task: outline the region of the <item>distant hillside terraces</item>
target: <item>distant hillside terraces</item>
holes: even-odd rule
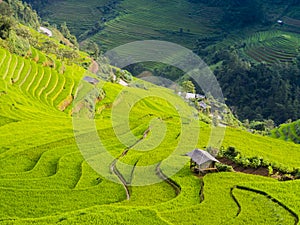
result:
[[[279,62],[293,62],[299,53],[300,41],[298,35],[290,33],[289,33],[276,30],[272,31],[268,31],[256,33],[246,39],[244,43],[245,47],[243,51],[246,56],[251,58],[258,62],[265,62],[271,64]]]
[[[287,124],[283,124],[278,128],[274,129],[272,132],[272,137],[288,141],[292,141],[298,144],[300,144],[300,120]]]

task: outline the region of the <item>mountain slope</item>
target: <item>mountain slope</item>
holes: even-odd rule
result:
[[[11,62],[1,64],[1,101],[0,181],[1,203],[0,224],[28,224],[32,223],[49,224],[60,222],[67,224],[105,224],[109,223],[124,224],[154,223],[189,224],[194,221],[205,224],[211,220],[212,203],[214,219],[218,223],[230,220],[232,224],[240,224],[235,216],[237,207],[229,192],[232,187],[239,184],[247,187],[256,183],[265,185],[256,188],[269,192],[274,195],[272,187],[277,183],[274,179],[231,173],[221,173],[208,176],[204,178],[205,187],[204,191],[205,201],[200,203],[199,191],[201,187],[199,180],[191,174],[186,164],[178,174],[171,177],[182,189],[177,197],[172,187],[163,181],[153,185],[130,188],[130,200],[126,201],[125,191],[121,184],[113,182],[106,177],[96,173],[82,156],[76,144],[70,113],[61,112],[57,107],[55,96],[64,99],[72,89],[73,83],[65,82],[66,94],[60,93],[61,85],[56,79],[68,79],[69,70],[75,72],[71,77],[76,84],[87,72],[82,69],[67,66],[65,74],[59,74],[55,77],[55,69],[48,69],[29,59],[24,59],[1,49],[2,58]],[[146,93],[151,96],[140,100],[131,110],[130,119],[131,130],[137,137],[141,137],[153,119],[158,118],[167,126],[165,137],[158,147],[151,151],[130,150],[122,160],[125,164],[141,166],[157,163],[168,156],[178,144],[177,136],[180,131],[180,122],[175,108],[170,105],[168,101],[175,102],[177,106],[181,105],[186,113],[192,109],[177,96],[173,95],[171,91],[151,85],[146,90],[132,87],[124,88],[118,84],[105,83],[103,88],[107,96],[97,104],[96,122],[97,132],[107,150],[116,157],[120,155],[126,147],[112,126],[112,105],[120,103],[117,99],[121,91],[127,102],[131,97]],[[298,158],[300,154],[299,146],[291,143],[251,134],[234,128],[228,128],[224,142],[224,147],[234,145],[244,154],[250,157],[258,155],[278,166],[292,168],[299,167]],[[277,216],[287,224],[292,224],[294,220],[293,216],[283,208],[273,203],[269,203],[268,209],[261,209],[251,218],[255,221],[268,220],[270,224],[277,224],[277,217],[272,216],[273,209],[277,211]],[[198,145],[202,147],[206,145],[210,131],[210,125],[201,123],[201,133]],[[291,191],[283,196],[277,196],[281,202],[288,205],[293,193],[297,193],[300,186],[296,181]],[[156,130],[154,124],[150,136],[140,143],[150,144],[152,134],[156,137],[163,136],[162,130]],[[249,208],[250,204],[239,191],[236,195],[243,207]],[[267,204],[268,200],[258,194],[254,194],[255,200],[261,204]],[[118,163],[118,170],[128,180],[130,173]],[[109,171],[109,165],[101,163],[103,171]],[[193,146],[186,145],[180,152],[184,153]],[[80,136],[88,138],[88,134],[81,131]],[[92,142],[85,146],[92,152]],[[294,204],[292,210],[297,211],[300,206]],[[49,79],[39,79],[49,73]],[[195,128],[191,126],[190,131],[197,134]],[[159,91],[160,97],[152,97]],[[249,217],[245,215],[240,216],[245,219]],[[154,169],[151,176],[156,176]],[[16,79],[13,84],[10,78]],[[187,122],[190,119],[180,118]],[[222,213],[226,208],[227,214]],[[135,179],[139,178],[137,172]],[[95,154],[95,159],[100,160]],[[282,157],[285,153],[288,157]]]
[[[39,11],[44,19],[48,19],[52,23],[61,23],[66,20],[70,28],[80,40],[83,47],[97,43],[102,52],[132,41],[152,39],[164,40],[177,43],[189,48],[203,58],[205,62],[213,68],[227,99],[226,103],[240,120],[256,120],[273,119],[277,125],[283,123],[289,119],[295,120],[299,118],[299,77],[299,51],[300,45],[298,8],[300,3],[294,0],[286,1],[277,0],[247,1],[228,0],[224,1],[188,0],[177,0],[170,3],[162,0],[156,1],[139,1],[138,3],[134,0],[112,1],[97,1],[91,0],[83,2],[65,0],[41,3],[37,1],[30,1]],[[142,72],[148,70],[156,76],[161,76],[175,80],[182,77],[182,73],[164,65],[158,65],[138,64],[127,68],[133,75],[138,76]],[[277,23],[279,19],[283,23]],[[196,91],[201,92],[200,87]],[[82,21],[78,25],[77,21]]]
[[[0,48],[0,224],[140,224],[207,224],[211,223],[218,224],[297,224],[299,220],[300,204],[299,194],[300,180],[280,182],[273,178],[239,173],[217,173],[199,177],[190,172],[189,159],[182,155],[196,147],[201,148],[207,147],[212,130],[215,130],[213,138],[219,140],[224,127],[215,127],[198,119],[206,116],[201,114],[171,90],[136,79],[127,87],[114,83],[105,81],[83,68],[92,61],[86,54],[60,44],[56,37],[50,38],[27,27],[22,27],[38,40],[36,45],[29,44],[28,54],[16,54],[6,45],[12,40],[0,39],[1,43],[8,48]],[[236,157],[245,160],[263,158],[267,165],[286,171],[299,172],[300,146],[293,143],[253,134],[235,127],[227,127],[222,147],[234,146],[240,152]],[[65,57],[59,54],[61,50],[78,53],[75,57]],[[172,172],[177,171],[167,181],[162,174],[170,174],[170,167]],[[57,44],[57,48],[46,47],[49,42]],[[100,68],[112,67],[108,65],[101,64]],[[113,70],[105,70],[110,76]],[[145,185],[129,186],[141,183]]]

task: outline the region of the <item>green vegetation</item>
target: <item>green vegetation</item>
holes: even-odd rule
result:
[[[86,76],[93,78],[97,76],[85,70],[91,61],[87,54],[77,50],[72,43],[66,44],[69,33],[65,32],[66,37],[54,29],[54,36],[50,38],[16,21],[16,26],[10,27],[8,38],[0,37],[0,225],[61,224],[228,224],[299,224],[300,201],[299,196],[300,180],[281,182],[273,178],[232,172],[221,172],[199,177],[191,173],[188,159],[182,155],[194,148],[213,150],[208,144],[212,129],[215,128],[214,139],[222,136],[222,127],[215,120],[214,127],[209,118],[192,107],[173,91],[132,77],[128,72],[105,64],[100,65],[101,76],[122,78],[129,82],[128,87],[106,81],[97,77],[100,83],[92,84],[81,79]],[[257,89],[259,85],[266,87],[269,80],[275,92],[270,91],[277,108],[274,120],[280,121],[290,115],[297,116],[299,112],[290,106],[299,96],[291,97],[290,91],[300,91],[283,77],[299,83],[299,62],[295,62],[294,66],[255,64],[246,63],[240,58],[246,48],[232,48],[222,54],[219,50],[209,59],[217,61],[214,67],[219,79],[224,82],[226,94],[230,95],[232,90],[239,93],[243,104],[257,105],[257,96],[266,97],[265,88]],[[240,127],[227,127],[222,147],[228,150],[219,152],[228,157],[232,157],[246,167],[250,166],[258,168],[262,165],[269,169],[269,176],[277,169],[299,176],[300,145],[290,141],[299,138],[299,121],[289,124],[285,124],[271,132],[273,137],[264,136],[247,131]],[[154,6],[166,22],[165,28],[177,29],[170,15],[155,2],[147,1],[144,6]],[[248,122],[248,129],[270,129],[274,124],[270,119],[263,122]],[[182,9],[178,16],[186,15],[194,1],[181,5],[175,0],[173,14]],[[116,22],[120,16],[132,20],[132,12],[112,17],[107,23],[112,25],[105,28],[105,32],[116,29]],[[98,9],[105,14],[130,3],[126,0]],[[95,120],[88,120],[76,127],[73,122],[79,115],[89,116]],[[248,96],[245,92],[243,82],[247,82],[258,93]],[[168,175],[169,168],[179,170],[166,181],[157,171]],[[195,89],[192,82],[183,82],[187,92]],[[96,130],[97,140],[87,127],[91,121]],[[209,10],[216,11],[214,4],[221,6],[223,1],[212,1]],[[158,182],[140,186],[130,186],[150,180]],[[116,176],[111,167],[116,157],[115,168],[122,176]],[[284,102],[288,102],[289,114],[283,114]],[[93,88],[99,90],[86,96],[82,93]],[[217,165],[220,170],[230,170],[227,166]],[[271,41],[267,36],[262,43],[257,41],[256,45]],[[276,79],[271,80],[274,70],[278,72]],[[77,145],[79,140],[84,144],[84,150]],[[119,22],[121,28],[126,25],[123,20]],[[228,118],[235,123],[240,124],[235,118]],[[154,22],[146,16],[143,21]],[[192,29],[197,25],[185,23]],[[261,109],[261,116],[269,115]],[[123,34],[130,40],[132,34]],[[238,80],[237,85],[231,83],[234,79]],[[144,16],[150,12],[143,10]],[[186,32],[179,29],[179,34]],[[234,1],[237,5],[242,1]],[[120,177],[125,180],[121,184]],[[105,150],[99,149],[100,144]],[[128,188],[129,199],[126,192]]]
[[[93,57],[97,58],[99,53],[132,41],[154,39],[164,40],[178,43],[191,49],[200,56],[215,72],[219,80],[228,105],[240,120],[248,119],[261,121],[271,119],[278,125],[290,119],[295,120],[299,119],[299,78],[299,22],[299,1],[282,1],[274,0],[252,1],[237,1],[177,0],[170,4],[165,1],[139,1],[138,3],[134,0],[110,1],[100,1],[91,0],[83,2],[72,0],[45,2],[28,0],[40,12],[43,18],[59,25],[66,22],[82,43],[82,48],[88,50]],[[145,76],[144,71],[149,71],[155,76],[161,76],[176,81],[182,82],[185,78],[181,71],[166,65],[144,63],[136,65],[132,65],[127,68],[134,76]],[[276,20],[282,20],[283,24],[279,24]],[[95,43],[99,45],[99,49],[95,48]],[[199,92],[201,88],[197,87],[195,91]],[[248,89],[243,87],[248,84]],[[77,21],[82,21],[79,25]]]
[[[300,61],[298,59],[292,64],[281,63],[270,66],[264,63],[255,64],[247,62],[240,57],[235,49],[230,49],[232,50],[219,51],[214,55],[216,62],[220,60],[223,61],[221,65],[217,66],[214,71],[221,85],[224,96],[227,98],[227,104],[234,108],[233,113],[237,114],[239,119],[242,120],[246,119],[262,121],[265,119],[272,119],[277,125],[283,123],[289,119],[296,120],[300,117],[298,108],[300,107],[299,102],[300,97],[299,76]]]
[[[245,40],[245,46],[244,51],[247,56],[259,62],[264,62],[272,64],[278,62],[293,62],[298,55],[299,54],[298,49],[300,46],[300,40],[298,36],[292,33],[287,33],[276,30],[277,31],[273,31],[261,32],[257,33]]]
[[[266,221],[270,224],[276,224],[280,221],[285,224],[294,224],[295,217],[283,207],[258,194],[245,192],[244,190],[234,189],[233,194],[241,206],[241,213],[237,218],[238,207],[230,194],[233,187],[240,185],[260,190],[267,193],[297,213],[297,206],[289,203],[299,190],[299,182],[295,182],[290,190],[283,195],[276,194],[275,190],[282,190],[280,184],[275,179],[232,173],[223,173],[207,175],[203,180],[204,184],[203,190],[204,202],[200,199],[201,180],[191,175],[188,165],[171,178],[182,188],[180,193],[177,197],[173,188],[164,182],[148,186],[131,187],[131,199],[127,202],[123,187],[96,173],[82,157],[76,145],[69,114],[71,109],[61,112],[58,107],[60,100],[71,94],[85,71],[79,67],[67,66],[64,74],[57,73],[55,68],[44,67],[38,62],[10,54],[7,50],[1,49],[1,100],[0,189],[2,200],[0,219],[0,224],[29,224],[33,223],[48,224],[59,222],[67,224],[105,224],[109,223],[122,224],[156,224],[190,224],[196,221],[200,224],[206,224],[213,219],[217,223],[240,224],[249,223],[248,211],[252,211],[257,203],[262,206],[251,217],[251,221],[258,222]],[[121,161],[133,165],[137,159],[140,166],[156,163],[167,157],[178,142],[176,138],[180,130],[180,121],[175,108],[165,101],[170,101],[182,106],[187,112],[191,110],[179,97],[173,95],[171,91],[151,85],[146,90],[130,87],[125,89],[116,84],[106,83],[102,86],[107,96],[97,104],[96,123],[98,134],[107,150],[114,156],[119,156],[126,147],[118,138],[111,123],[111,106],[120,91],[124,91],[124,100],[139,95],[160,93],[159,97],[147,97],[138,102],[131,111],[129,120],[132,132],[138,137],[142,135],[152,119],[161,117],[168,129],[160,145],[152,151],[131,150]],[[300,155],[299,146],[292,143],[252,134],[235,128],[227,128],[223,147],[234,145],[243,155],[250,157],[259,156],[278,166],[290,168],[299,167],[298,159]],[[201,133],[198,145],[201,149],[206,146],[211,127],[201,121]],[[140,143],[140,147],[144,148],[158,138],[161,130],[156,130],[154,126],[150,136]],[[118,168],[127,179],[131,173],[117,163]],[[190,147],[185,145],[180,154],[184,153]],[[36,56],[43,57],[39,51],[35,51]],[[149,176],[157,176],[154,171]],[[151,139],[152,134],[155,138]]]
[[[300,144],[300,122],[299,120],[292,123],[284,124],[281,125],[277,128],[273,130],[272,129],[271,135],[272,137],[280,139],[287,141],[292,141],[298,144]]]
[[[198,4],[191,1],[174,1],[171,8],[169,2],[159,1],[160,2],[143,0],[138,3],[134,0],[116,1],[98,1],[92,0],[81,2],[70,0],[64,0],[66,1],[52,2],[44,5],[33,3],[33,7],[37,7],[42,17],[52,23],[62,24],[65,20],[73,33],[82,40],[92,40],[99,44],[102,49],[107,49],[136,40],[141,40],[158,38],[179,43],[192,48],[194,43],[200,35],[210,36],[215,35],[219,36],[223,30],[216,24],[222,20],[223,10],[220,8],[208,7],[203,4]],[[78,25],[78,21],[83,21],[79,24]],[[72,14],[65,13],[72,12]]]

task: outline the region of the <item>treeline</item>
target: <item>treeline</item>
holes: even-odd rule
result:
[[[37,14],[31,7],[31,6],[18,0],[3,0],[0,4],[0,17],[2,21],[4,21],[8,19],[12,21],[14,19],[28,26],[35,28],[35,29],[39,27],[40,23],[39,22],[39,18]]]
[[[215,70],[215,74],[222,88],[227,103],[240,120],[248,119],[251,120],[256,120],[271,119],[278,124],[283,123],[290,119],[295,120],[300,119],[300,56],[292,63],[287,64],[283,63],[278,63],[273,65],[269,65],[264,63],[256,64],[250,63],[245,61],[240,58],[235,49],[230,50],[216,52],[213,58],[216,62],[223,61]]]
[[[28,4],[24,4],[20,1],[16,0],[5,0],[0,3],[0,46],[5,48],[9,50],[10,52],[15,53],[20,55],[24,55],[29,50],[30,42],[30,36],[28,30],[24,29],[17,24],[22,23],[28,26],[37,29],[40,25],[38,16],[35,11],[31,9],[31,8]],[[33,42],[36,43],[36,41]]]
[[[54,1],[54,0],[29,0],[21,0],[25,3],[26,2],[30,4],[30,5],[34,7],[34,9],[38,11],[38,12],[46,5]]]
[[[226,50],[223,49],[214,53],[210,53],[204,60],[211,65],[217,64],[214,72],[221,86],[227,104],[240,121],[248,120],[253,121],[266,121],[273,120],[278,125],[290,120],[296,120],[300,118],[300,57],[293,62],[288,64],[279,62],[276,64],[271,65],[263,63],[251,63],[239,57],[237,51],[233,47]],[[152,75],[166,78],[175,81],[182,81],[184,79],[184,73],[180,70],[171,66],[156,64],[138,63],[125,68],[135,75],[141,74],[146,70],[151,71]],[[201,88],[195,83],[197,93],[202,93]],[[265,130],[256,126],[252,129]]]
[[[40,19],[36,13],[28,4],[18,0],[6,0],[1,2],[0,3],[0,47],[6,49],[10,52],[21,56],[28,57],[32,54],[31,47],[33,47],[47,54],[53,54],[60,60],[70,64],[76,63],[88,68],[88,62],[81,59],[78,50],[78,45],[76,37],[70,33],[70,32],[65,22],[59,28],[51,27],[49,23],[45,22],[41,25],[48,27],[50,30],[55,31],[56,35],[60,31],[62,35],[57,35],[47,39],[40,38],[37,32],[31,32],[28,26],[38,31],[40,26]],[[53,67],[53,61],[49,60],[46,64]]]
[[[275,4],[277,8],[278,7],[285,8],[290,8],[300,4],[300,0],[189,0],[190,2],[197,3],[201,3],[211,7],[219,7],[223,9],[223,17],[220,23],[224,30],[232,31],[232,29],[239,28],[245,28],[246,26],[250,26],[259,24],[264,25],[269,25],[274,23],[274,13],[273,8]],[[200,4],[199,7],[203,7]]]

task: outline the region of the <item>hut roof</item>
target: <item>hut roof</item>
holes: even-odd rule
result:
[[[39,31],[42,32],[47,35],[47,36],[52,37],[53,35],[52,31],[45,27],[39,27]]]
[[[89,76],[86,76],[82,79],[92,84],[95,84],[93,85],[100,83],[98,82],[100,81],[95,78],[93,78]]]
[[[194,93],[186,93],[186,94],[185,98],[188,99],[195,99],[196,98],[196,94]]]
[[[214,158],[211,154],[206,151],[198,149],[196,149],[191,152],[185,154],[185,156],[188,156],[195,162],[199,165],[201,165],[209,161],[219,162],[218,160]]]
[[[202,109],[207,109],[208,108],[207,104],[202,101],[200,102],[199,103],[200,107],[204,108]]]

